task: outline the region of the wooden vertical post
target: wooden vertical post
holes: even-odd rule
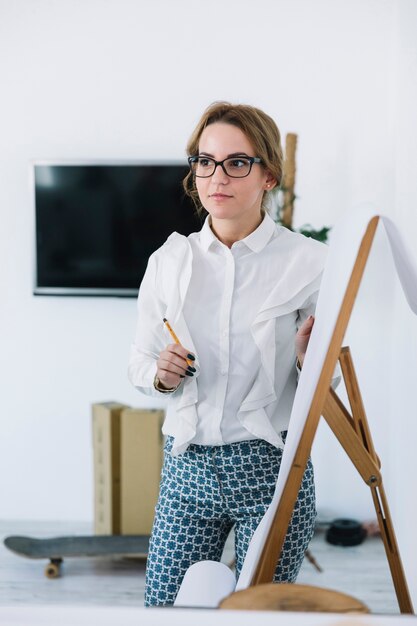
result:
[[[287,133],[286,138],[285,156],[282,189],[283,187],[283,205],[280,214],[280,218],[283,225],[289,228],[292,228],[295,194],[294,195],[296,167],[295,158],[297,143],[297,135],[293,133]]]

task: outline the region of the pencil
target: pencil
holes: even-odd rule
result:
[[[181,345],[181,344],[178,338],[167,319],[163,317],[163,321],[167,328],[171,336],[175,343]]]
[[[181,345],[182,345],[167,319],[163,317],[163,321],[167,328],[172,338],[176,344]],[[186,359],[186,361],[188,365],[192,365],[192,361],[188,359]]]

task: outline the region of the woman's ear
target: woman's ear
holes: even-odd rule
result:
[[[267,171],[267,175],[265,183],[265,190],[268,191],[272,190],[273,188],[277,186],[277,182],[275,178],[271,172]]]

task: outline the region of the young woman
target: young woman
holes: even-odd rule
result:
[[[129,379],[143,393],[169,398],[163,432],[166,436],[164,464],[147,565],[145,605],[172,604],[188,566],[203,559],[219,560],[229,531],[234,527],[237,577],[240,571],[249,541],[271,501],[278,473],[298,376],[308,344],[326,250],[326,246],[276,225],[265,209],[268,193],[282,182],[282,155],[279,130],[272,119],[256,107],[218,102],[206,109],[188,144],[190,171],[184,182],[185,190],[207,214],[202,230],[187,237],[174,233],[150,258],[138,297],[138,323],[129,366]],[[308,463],[274,580],[295,581],[315,525],[315,501],[312,462]],[[181,343],[174,343],[163,323],[167,318]]]

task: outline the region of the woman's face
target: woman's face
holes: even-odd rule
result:
[[[253,164],[250,174],[243,178],[234,178],[226,175],[221,166],[217,166],[215,172],[211,177],[205,178],[195,177],[196,185],[201,203],[213,219],[222,220],[222,219],[233,220],[240,223],[260,216],[262,199],[265,190],[274,186],[271,175],[265,170],[261,164]],[[199,154],[220,161],[229,157],[238,155],[242,156],[257,157],[251,143],[244,133],[237,127],[228,123],[216,122],[206,127],[200,137]]]

